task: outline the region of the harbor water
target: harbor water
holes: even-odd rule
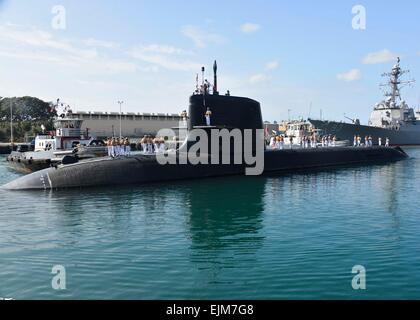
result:
[[[330,169],[265,177],[234,177],[133,186],[60,191],[12,192],[0,189],[0,297],[19,299],[299,299],[420,299],[420,149],[407,149],[409,160],[387,165]],[[358,264],[366,269],[366,290],[354,290],[352,286],[352,268]],[[64,266],[66,290],[56,290],[52,288],[53,266]],[[5,157],[0,157],[0,185],[19,176],[8,169]]]

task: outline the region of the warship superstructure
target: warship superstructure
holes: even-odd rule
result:
[[[353,141],[355,135],[363,137],[371,136],[376,145],[381,137],[383,142],[388,138],[391,144],[397,146],[401,146],[420,145],[420,112],[417,112],[402,99],[401,90],[405,86],[413,84],[415,80],[402,81],[402,76],[408,73],[408,70],[403,70],[400,65],[400,57],[397,62],[393,67],[390,73],[384,73],[382,76],[387,78],[387,82],[381,85],[385,90],[385,99],[376,104],[370,117],[368,125],[361,125],[359,120],[354,120],[350,123],[309,119],[309,121],[318,129],[322,130],[326,134],[330,134],[334,135],[339,139]]]

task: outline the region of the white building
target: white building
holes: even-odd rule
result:
[[[174,114],[169,114],[131,113],[125,113],[121,115],[122,131],[122,136],[133,138],[137,138],[146,135],[156,135],[159,130],[165,128],[169,129],[179,127],[181,118],[180,115]],[[70,115],[71,118],[83,120],[82,128],[82,132],[86,132],[88,130],[89,135],[101,138],[113,136],[119,136],[120,132],[120,114],[116,112],[111,113],[95,112],[75,112]]]

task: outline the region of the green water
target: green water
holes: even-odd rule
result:
[[[18,299],[91,299],[95,298],[126,299],[337,299],[420,298],[420,149],[410,149],[412,159],[390,165],[337,169],[267,177],[242,177],[112,188],[48,192],[11,192],[0,189],[0,296]],[[351,270],[356,265],[363,265],[367,271],[367,290],[353,291]],[[63,265],[66,271],[66,290],[59,291],[52,289],[53,265]],[[0,185],[18,176],[6,168],[5,158],[0,158]]]

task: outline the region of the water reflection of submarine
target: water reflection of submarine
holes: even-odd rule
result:
[[[83,162],[46,169],[20,178],[4,186],[7,189],[17,190],[34,189],[45,189],[117,185],[210,177],[232,175],[243,175],[248,166],[244,164],[216,165],[197,164],[162,165],[157,162],[155,155],[139,155],[126,158],[113,159],[109,158],[94,159]],[[212,95],[206,90],[197,92],[190,98],[188,130],[202,129],[208,132],[211,129],[223,129],[240,131],[243,138],[246,131],[253,131],[251,151],[255,154],[259,140],[257,132],[263,130],[263,123],[260,105],[257,101],[242,97],[224,96],[219,95],[216,89]],[[365,164],[403,160],[408,156],[399,148],[330,148],[326,149],[264,151],[263,164],[264,172],[287,171],[305,168],[317,168],[321,167],[354,164]],[[177,152],[177,157],[187,153],[194,139],[187,135],[187,142]],[[211,127],[206,126],[205,114],[210,106],[211,110]],[[211,135],[209,135],[209,145],[211,145]]]
[[[240,247],[249,249],[259,247],[264,238],[259,232],[262,227],[263,214],[264,208],[264,195],[266,179],[238,177],[226,180],[221,178],[208,181],[206,184],[202,184],[193,182],[188,186],[194,190],[186,194],[188,218],[187,222],[192,241],[192,246],[207,250],[216,250],[220,248],[242,244]],[[242,245],[246,242],[246,246]]]

